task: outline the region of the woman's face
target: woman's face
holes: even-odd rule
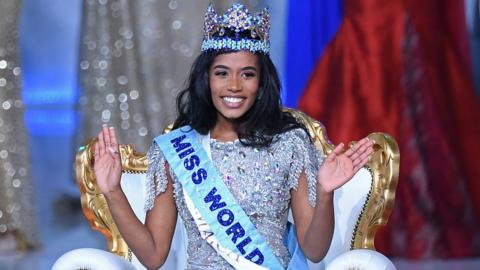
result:
[[[260,68],[257,60],[257,56],[250,52],[246,51],[240,51],[236,52],[217,55],[209,70],[209,78],[212,100],[215,107],[218,113],[218,117],[228,121],[237,119],[244,115],[253,105],[256,99],[260,76]]]

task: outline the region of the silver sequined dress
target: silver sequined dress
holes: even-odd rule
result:
[[[291,198],[290,190],[297,187],[299,176],[303,170],[307,177],[309,198],[305,198],[311,206],[315,205],[316,174],[323,159],[322,154],[316,149],[305,131],[299,129],[295,129],[276,136],[272,144],[267,148],[256,148],[244,146],[238,141],[230,142],[221,142],[211,139],[210,141],[212,160],[224,182],[257,229],[267,242],[284,267],[288,265],[290,255],[283,243],[283,237],[285,233]],[[174,196],[179,214],[185,225],[188,239],[187,256],[187,269],[234,269],[201,238],[195,223],[184,201],[181,185],[176,176],[170,171],[173,176]],[[146,209],[152,209],[155,196],[166,190],[167,178],[165,172],[165,159],[157,144],[153,143],[148,152],[149,166],[147,173],[148,184],[147,189]]]

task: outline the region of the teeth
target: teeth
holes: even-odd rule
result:
[[[228,97],[223,97],[223,101],[224,100],[230,103],[237,103],[242,101],[243,99],[244,98]]]

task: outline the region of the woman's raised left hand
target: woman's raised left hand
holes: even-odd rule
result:
[[[353,177],[354,174],[368,162],[369,158],[373,151],[374,141],[367,138],[364,138],[356,143],[350,148],[347,151],[343,152],[344,144],[341,143],[325,158],[323,163],[319,170],[318,175],[317,184],[326,192],[331,192],[340,187]]]

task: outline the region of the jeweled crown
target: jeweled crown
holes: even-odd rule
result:
[[[223,16],[218,15],[214,9],[212,4],[209,4],[205,15],[204,32],[204,37],[200,51],[219,50],[233,50],[231,51],[247,50],[256,53],[263,53],[268,55],[270,50],[269,29],[270,31],[270,18],[267,8],[263,9],[260,13],[255,16],[249,13],[248,9],[243,5],[238,3],[233,5],[225,12]]]

